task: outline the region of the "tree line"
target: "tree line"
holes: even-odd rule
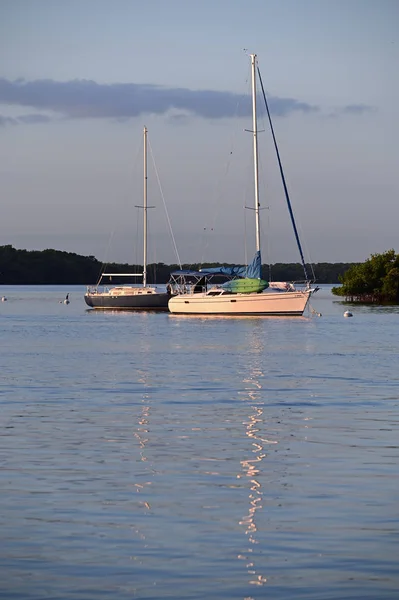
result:
[[[338,296],[344,297],[347,301],[351,302],[375,304],[399,304],[399,255],[392,249],[380,254],[373,254],[363,263],[354,265],[339,277],[339,281],[342,283],[341,287],[336,287],[332,288],[332,293]]]
[[[98,282],[105,265],[93,256],[83,256],[73,253],[51,249],[47,249],[42,251],[17,249],[10,245],[0,246],[0,284],[6,285],[92,285]],[[285,281],[299,281],[304,279],[302,266],[298,263],[277,263],[273,265],[262,265],[263,276],[264,280]],[[318,263],[313,266],[317,282],[322,284],[337,283],[348,270],[357,263]],[[147,266],[147,281],[151,284],[165,284],[169,279],[170,273],[181,268],[176,264],[155,263]],[[142,271],[142,265],[133,265],[125,263],[107,263],[106,268],[107,272],[117,273],[138,272]],[[203,264],[183,264],[182,269],[198,269],[204,267],[217,267],[222,263],[207,263]],[[307,265],[308,272],[312,272],[310,265]],[[113,278],[116,284],[118,278]]]

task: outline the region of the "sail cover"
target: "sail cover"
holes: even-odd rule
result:
[[[205,275],[211,274],[215,275],[217,274],[226,276],[231,277],[242,277],[254,279],[261,279],[261,258],[260,251],[257,251],[252,262],[247,266],[243,265],[223,266],[212,268],[207,268],[201,269],[201,273]]]

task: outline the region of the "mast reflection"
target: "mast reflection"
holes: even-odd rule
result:
[[[138,418],[138,426],[134,432],[134,436],[137,440],[139,445],[139,451],[140,461],[147,462],[148,458],[146,454],[146,448],[149,441],[149,422],[150,418],[149,393],[143,393],[142,398],[143,405]],[[150,481],[145,481],[141,483],[136,482],[134,485],[136,492],[145,495],[152,482]],[[138,502],[139,505],[146,513],[151,510],[151,506],[149,502],[144,499]],[[145,387],[147,383],[147,374],[143,372],[138,380]],[[137,529],[136,532],[139,537],[144,540],[146,535],[141,531]]]
[[[245,390],[242,394],[250,410],[248,417],[243,423],[246,435],[251,441],[251,455],[241,461],[242,472],[237,475],[238,480],[245,476],[249,481],[249,505],[248,512],[238,524],[244,526],[248,541],[248,547],[244,553],[238,555],[239,559],[246,561],[246,566],[249,577],[249,583],[252,585],[263,586],[268,580],[257,563],[255,546],[259,543],[257,539],[257,512],[263,508],[263,492],[260,478],[263,459],[267,456],[265,449],[268,444],[274,444],[278,442],[262,438],[260,432],[260,427],[263,423],[264,403],[262,396],[262,386],[261,381],[264,376],[261,365],[264,348],[262,338],[254,335],[255,331],[251,331],[251,350],[250,354],[251,362],[249,369],[249,376],[243,379]],[[254,600],[251,596],[244,600]]]

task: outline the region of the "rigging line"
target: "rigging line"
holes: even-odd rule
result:
[[[140,238],[142,223],[142,217],[140,209],[136,206],[136,231],[134,249],[134,261],[133,266],[137,267],[137,272],[139,268],[143,269],[144,265],[140,265],[140,262],[143,262],[143,259],[139,259],[139,239],[141,245],[142,241]]]
[[[115,226],[114,229],[111,233],[109,237],[107,246],[105,252],[105,261],[103,261],[99,270],[97,282],[97,286],[101,283],[102,273],[104,273],[108,264],[109,264],[109,261],[107,260],[110,249],[111,244],[114,234],[115,230]]]
[[[277,143],[272,122],[268,104],[261,76],[259,66],[257,70],[264,100],[268,117],[268,119],[273,139],[275,149],[277,157],[284,190],[288,208],[296,240],[302,263],[302,266],[304,271],[305,279],[308,280],[306,265],[297,229],[287,187],[284,174]]]
[[[156,177],[161,195],[166,216],[170,233],[172,240],[173,245],[180,269],[182,269],[182,266],[175,239],[172,228],[171,223],[166,205],[165,199],[160,181],[160,180],[153,153],[151,144],[148,139],[148,143]]]
[[[149,245],[148,261],[147,266],[147,277],[149,273],[152,275],[152,285],[156,284],[156,249],[157,251],[156,245],[153,244],[153,239],[155,239],[152,234],[152,226],[150,220],[147,225],[147,233]],[[151,265],[151,271],[149,268]]]
[[[216,228],[216,225],[220,215],[221,201],[223,195],[222,190],[222,181],[226,181],[229,174],[232,163],[232,158],[235,154],[237,138],[237,133],[234,129],[233,133],[230,137],[228,145],[228,156],[224,166],[224,168],[217,181],[215,199],[216,209],[212,219],[210,227],[205,226],[203,230],[204,232],[201,243],[202,253],[200,265],[203,265],[210,245],[209,240],[209,231],[213,232]],[[240,112],[241,106],[246,99],[246,95],[240,95],[237,99],[235,106],[234,114],[232,118],[235,119],[239,116]]]
[[[158,248],[156,244],[152,241],[157,239],[153,232],[151,221],[150,220],[147,226],[148,234],[149,245],[150,243],[149,259],[150,261],[147,267],[151,266],[151,270],[148,268],[148,272],[152,274],[152,285],[157,285],[157,273],[158,259],[157,254]]]
[[[102,277],[102,273],[104,273],[107,267],[110,263],[109,258],[110,249],[116,232],[116,216],[118,213],[118,211],[113,212],[114,218],[113,223],[113,227],[109,236],[108,241],[105,252],[105,258],[100,268],[99,279],[98,277],[97,285],[99,285]],[[139,155],[141,156],[142,146],[142,140],[137,148],[137,149],[133,165],[135,165],[138,163]],[[127,205],[127,201],[125,198],[125,206]]]
[[[199,267],[201,268],[203,267],[209,246],[209,239],[208,228],[204,226],[203,232],[202,239],[200,243],[198,251],[198,254],[200,254],[202,248],[201,260],[200,258]],[[213,231],[213,228],[210,228],[211,231]]]
[[[244,204],[244,255],[245,265],[248,265],[248,261],[247,244],[247,220],[246,215],[247,211],[245,209],[245,201]]]
[[[266,258],[269,269],[268,280],[272,282],[271,265],[271,259],[273,251],[273,241],[271,233],[272,230],[271,221],[272,210],[270,202],[268,205],[264,205],[261,209],[259,224],[260,228],[261,238],[262,240],[266,240],[266,250],[263,252],[262,250],[262,259],[266,254]],[[259,167],[259,175],[260,185],[262,184],[265,191],[264,195],[267,196],[268,189],[266,184],[267,178],[265,174],[264,166],[262,162],[260,162]],[[263,226],[262,215],[265,210],[267,213],[266,230]],[[264,241],[263,243],[263,251],[264,249]]]
[[[269,282],[272,281],[272,253],[273,251],[272,246],[272,242],[269,235],[267,237],[267,249],[268,271],[268,278]],[[271,230],[271,220],[270,216],[271,212],[272,211],[268,210],[267,217],[267,231],[270,232]]]
[[[270,215],[272,214],[271,204],[260,206],[260,216],[259,220],[260,234],[261,241],[266,239],[266,250],[264,253],[264,241],[262,245],[262,264],[264,260],[264,254],[266,254],[267,262],[269,269],[269,281],[272,281],[271,268],[272,245],[273,247],[272,237],[269,233],[272,231]],[[266,171],[264,168],[264,164],[261,160],[259,164],[259,187],[264,189],[263,195],[267,197],[267,192],[268,192]],[[264,211],[267,211],[266,229],[264,228],[262,220],[262,215]],[[258,132],[263,132],[266,127],[262,118],[262,129],[258,129]],[[259,143],[260,145],[261,140],[260,138]]]
[[[105,255],[105,259],[102,263],[99,273],[97,282],[97,286],[99,285],[103,274],[110,263],[109,258],[109,254],[112,243],[114,237],[116,226],[114,221],[114,226],[108,239],[107,248],[106,246]]]
[[[253,189],[253,164],[251,158],[248,158],[246,170],[246,180],[244,194],[244,202],[243,206],[244,210],[244,263],[247,267],[249,264],[248,257],[248,238],[247,234],[248,228],[247,214],[248,210],[252,212],[254,210],[252,206],[249,206],[253,199],[254,190]],[[253,256],[253,246],[251,250]],[[249,239],[252,240],[252,235]]]
[[[308,265],[309,265],[312,275],[312,281],[316,281],[313,262],[310,253],[309,249],[306,243],[306,238],[303,234],[303,229],[302,227],[300,217],[298,220],[298,227],[300,231],[301,235],[301,239],[305,240],[304,241],[305,251],[306,255],[309,259]]]

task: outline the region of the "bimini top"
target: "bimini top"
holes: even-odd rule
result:
[[[204,273],[200,271],[192,270],[178,270],[170,273],[173,276],[187,276],[198,277],[200,278],[204,276]]]
[[[205,268],[198,271],[186,270],[181,270],[171,273],[172,276],[184,277],[185,276],[197,278],[205,277],[208,275],[216,276],[218,275],[233,278],[241,277],[242,278],[261,279],[261,256],[259,250],[255,255],[255,256],[251,264],[247,266],[244,265],[222,266],[211,268]]]

